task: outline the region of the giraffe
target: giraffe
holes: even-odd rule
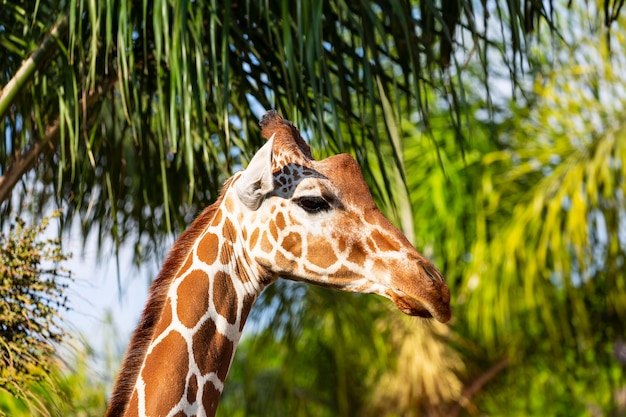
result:
[[[133,335],[112,393],[106,416],[214,416],[231,362],[250,309],[262,290],[280,277],[352,292],[373,293],[391,299],[403,313],[447,322],[451,316],[449,290],[440,271],[413,247],[401,232],[392,225],[376,207],[357,163],[350,155],[341,154],[319,161],[313,159],[309,147],[293,124],[271,109],[260,119],[262,135],[268,140],[251,160],[246,169],[235,174],[225,184],[217,201],[203,211],[174,244],[153,284],[140,322]]]

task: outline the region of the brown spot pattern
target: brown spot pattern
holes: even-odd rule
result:
[[[295,262],[287,258],[279,251],[277,251],[276,254],[275,260],[275,264],[282,268],[285,271],[293,271],[295,268]]]
[[[369,252],[375,252],[377,251],[376,242],[371,237],[368,237],[366,241]]]
[[[215,372],[220,380],[223,382],[227,374],[234,351],[233,343],[226,337],[217,331],[215,324],[212,320],[206,320],[193,337],[192,342],[192,348],[195,361],[202,374],[205,375],[211,372]],[[221,362],[216,361],[221,358]],[[205,348],[208,347],[208,352]]]
[[[258,240],[259,234],[259,230],[257,227],[252,233],[250,237],[250,249],[252,249],[255,247]]]
[[[177,274],[176,278],[178,278],[184,274],[191,266],[193,262],[193,255],[191,251],[187,256],[186,260],[184,264],[180,269]]]
[[[151,353],[147,356],[142,374],[143,378],[146,383],[146,415],[158,415],[165,410],[170,410],[177,405],[184,394],[185,385],[176,382],[185,379],[189,365],[187,351],[187,345],[183,337],[177,332],[173,331],[168,334],[159,344],[154,347]],[[151,378],[151,374],[155,370],[159,370],[157,374],[162,376],[159,378]],[[162,375],[167,375],[167,378],[163,378]],[[167,372],[163,371],[167,368]]]
[[[231,243],[236,243],[237,239],[236,229],[230,219],[226,218],[226,219],[223,226],[223,236],[226,242]]]
[[[252,265],[252,262],[250,257],[248,253],[248,251],[244,251],[243,254],[244,260],[242,261],[246,263],[245,264],[249,266]],[[238,276],[240,280],[244,283],[248,282],[249,281],[249,277],[247,275],[243,274],[239,274]],[[240,258],[238,263],[241,262]]]
[[[363,218],[365,222],[366,222],[373,225],[377,224],[376,212],[373,210],[365,210],[363,214]]]
[[[243,303],[243,307],[241,315],[240,328],[240,332],[242,331],[246,321],[249,314],[256,298],[256,296],[251,294],[246,294],[244,297]]]
[[[189,328],[193,328],[208,309],[209,297],[209,291],[210,281],[208,276],[205,272],[198,270],[193,270],[181,283],[177,290],[178,301],[177,302],[177,315],[182,324]]]
[[[214,415],[216,411],[219,401],[221,394],[214,386],[211,382],[204,385],[203,397],[202,399],[204,407],[205,407],[206,415]]]
[[[375,241],[377,246],[379,250],[384,251],[397,251],[401,248],[397,241],[393,240],[386,236],[382,234],[377,230],[374,230],[371,235],[371,238]]]
[[[213,220],[212,224],[214,225],[218,225],[221,223],[222,217],[222,210],[217,210],[217,211]]]
[[[226,209],[229,213],[232,213],[234,210],[234,204],[232,200],[232,196],[231,198],[226,198],[224,202]]]
[[[269,225],[270,232],[274,240],[274,241],[278,241],[278,230],[276,225],[275,222],[271,221]]]
[[[233,244],[228,241],[226,242],[225,242],[220,251],[220,260],[221,264],[225,265],[229,263],[232,258],[233,248],[232,250]]]
[[[330,246],[325,240],[321,238],[312,239],[309,245],[309,252],[307,257],[310,262],[322,268],[327,268],[336,263],[338,259],[336,255],[332,250],[328,249]]]
[[[272,251],[273,247],[271,243],[268,238],[268,234],[267,232],[263,232],[261,240],[261,248],[264,252],[268,253]]]
[[[285,228],[286,227],[286,223],[285,218],[283,214],[279,212],[276,216],[276,218],[275,223],[276,221],[276,226],[281,230]]]
[[[383,270],[396,271],[397,262],[392,261],[388,263],[381,259],[375,259],[373,267],[375,271],[378,271]]]
[[[129,403],[127,407],[127,412],[123,415],[130,417],[138,416],[139,412],[139,408],[138,397],[137,391],[133,391],[132,395],[129,401]]]
[[[366,255],[364,251],[360,245],[353,245],[348,256],[347,260],[352,263],[359,265],[363,265],[365,261],[366,257]]]
[[[199,259],[203,262],[209,265],[213,264],[217,258],[219,247],[219,240],[218,236],[212,233],[206,233],[199,245],[197,249],[197,254]]]
[[[360,274],[357,275],[352,269],[347,267],[343,264],[338,270],[333,273],[333,277],[339,279],[352,280],[361,278]]]
[[[171,324],[172,320],[172,309],[171,300],[168,298],[158,323],[155,329],[155,334],[154,332],[155,337],[158,336],[165,331],[167,327]]]
[[[233,285],[231,277],[227,274],[220,271],[215,276],[213,282],[213,302],[218,313],[226,319],[229,323],[233,324],[236,322],[238,299],[237,293]]]
[[[196,400],[196,396],[198,391],[198,383],[196,375],[192,375],[188,383],[187,388],[187,401],[190,405],[197,401]]]
[[[346,239],[338,234],[333,234],[332,238],[337,242],[339,252],[343,252],[342,253],[346,250],[347,246],[347,244]]]
[[[283,239],[282,244],[283,248],[291,253],[296,257],[301,257],[302,253],[302,241],[301,236],[297,233],[291,232]]]
[[[236,258],[234,267],[235,269],[235,273],[237,277],[242,283],[246,283],[250,281],[250,278],[243,267],[242,268],[242,264],[250,265],[250,261],[249,257],[245,251],[244,250],[244,254],[243,258],[245,259],[237,258]]]

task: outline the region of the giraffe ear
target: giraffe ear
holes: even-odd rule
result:
[[[251,210],[256,210],[260,205],[265,195],[274,189],[272,169],[273,148],[274,134],[265,145],[255,154],[237,182],[234,185],[237,194],[241,202]]]

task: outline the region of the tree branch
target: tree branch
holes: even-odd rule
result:
[[[0,178],[0,205],[9,198],[12,190],[22,176],[36,165],[41,155],[48,151],[54,151],[58,144],[60,132],[60,123],[58,118],[47,128],[43,137],[41,140],[33,142],[27,150],[16,156],[14,160],[8,167],[5,173]],[[117,79],[117,75],[114,71],[110,71],[108,76],[95,91],[92,91],[89,95],[81,97],[80,104],[83,109],[88,109],[114,86]],[[85,119],[83,123],[89,123]]]
[[[10,197],[12,189],[22,176],[31,169],[32,169],[39,158],[39,156],[43,154],[45,150],[52,150],[59,137],[59,122],[57,119],[53,124],[46,129],[46,133],[41,141],[37,141],[32,144],[28,150],[17,156],[0,179],[0,204]]]
[[[463,408],[467,408],[468,404],[471,402],[471,398],[477,393],[492,379],[507,366],[509,365],[509,358],[504,357],[494,364],[485,372],[473,381],[471,384],[464,388],[460,398],[451,408],[447,414],[449,417],[457,417]]]

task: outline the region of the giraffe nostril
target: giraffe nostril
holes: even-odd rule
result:
[[[438,282],[445,283],[445,279],[441,273],[432,263],[428,262],[424,264],[422,264],[422,266],[424,271],[434,282]]]

